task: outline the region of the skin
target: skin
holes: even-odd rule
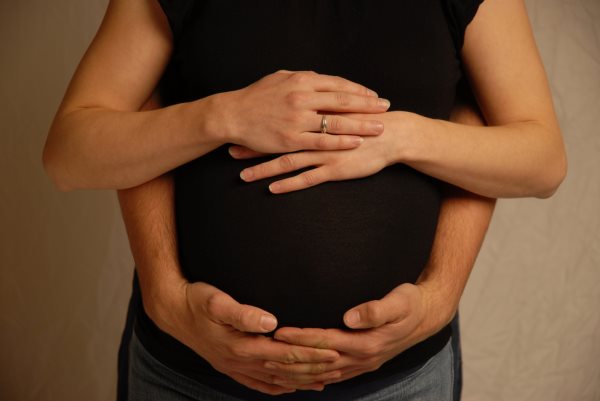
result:
[[[273,395],[300,390],[322,390],[326,384],[344,380],[374,369],[404,350],[439,331],[452,319],[490,221],[495,201],[450,186],[444,187],[444,196],[431,257],[416,285],[402,284],[380,300],[360,305],[347,312],[344,319],[349,328],[362,330],[352,333],[335,330],[283,328],[276,330],[274,339],[256,334],[273,331],[276,327],[276,317],[266,311],[247,305],[241,305],[225,293],[205,283],[188,283],[182,275],[178,260],[174,224],[173,179],[167,174],[138,187],[118,191],[120,203],[139,277],[146,312],[160,328],[191,348],[210,362],[213,367],[252,389]],[[453,110],[452,119],[467,124],[483,124],[481,118],[474,110],[474,105],[459,105]],[[350,321],[353,310],[359,313],[359,321]],[[159,107],[156,100],[145,107]],[[366,160],[357,160],[367,166]]]
[[[556,190],[566,173],[566,157],[546,77],[534,40],[522,0],[485,0],[466,32],[462,60],[478,102],[489,127],[476,127],[430,119],[409,112],[397,112],[375,117],[370,114],[382,112],[377,98],[363,86],[337,77],[329,77],[309,72],[279,72],[245,88],[151,111],[138,112],[152,93],[171,55],[172,39],[166,18],[155,1],[141,0],[132,1],[112,0],[98,33],[76,71],[51,127],[43,154],[44,166],[59,188],[65,190],[84,188],[126,188],[139,185],[226,143],[240,145],[258,152],[281,152],[356,148],[357,124],[333,115],[329,125],[341,127],[334,133],[319,137],[320,112],[351,112],[363,114],[358,120],[386,122],[392,161],[405,163],[425,173],[477,194],[490,197],[549,196]],[[322,166],[300,177],[295,189],[338,178],[342,169],[337,159],[318,159],[312,154],[309,163]],[[359,128],[365,142],[379,130]],[[296,166],[306,162],[306,154],[296,156]]]
[[[481,6],[477,15],[467,29],[461,57],[479,105],[489,127],[473,126],[431,119],[410,112],[394,111],[378,117],[385,123],[385,135],[365,139],[364,144],[350,152],[319,152],[305,151],[287,155],[242,171],[240,176],[247,181],[254,181],[311,166],[315,168],[291,178],[273,183],[270,188],[272,193],[282,193],[307,188],[327,181],[356,178],[373,173],[390,164],[405,163],[422,172],[481,195],[495,198],[533,196],[545,198],[551,196],[566,175],[566,156],[545,73],[535,43],[524,5],[519,0],[487,0]],[[370,165],[368,171],[359,170],[355,163],[363,152],[365,157],[380,155]],[[252,149],[236,146],[231,150],[241,158],[255,155]],[[366,115],[353,115],[359,119],[374,118]]]
[[[60,189],[95,188],[136,189],[155,178],[166,186],[169,182],[168,171],[229,142],[248,152],[294,153],[316,167],[298,178],[290,191],[327,181],[369,175],[388,164],[401,161],[423,172],[477,194],[494,197],[529,196],[547,197],[555,191],[567,171],[564,150],[545,76],[521,0],[487,0],[467,30],[462,59],[483,114],[491,127],[481,127],[433,120],[407,112],[382,113],[388,106],[360,84],[311,72],[278,71],[245,88],[155,110],[139,111],[151,94],[171,55],[172,41],[167,21],[156,2],[112,0],[100,29],[77,70],[52,125],[44,151],[44,167]],[[183,281],[177,264],[156,248],[143,249],[143,244],[169,242],[166,230],[152,242],[139,241],[145,233],[160,232],[146,214],[133,218],[136,208],[124,207],[124,217],[143,283],[144,305],[153,319],[179,339],[193,343],[199,328],[221,330],[223,325],[249,332],[270,330],[260,326],[260,318],[270,314],[238,304],[217,289]],[[248,386],[264,392],[290,391],[315,377],[297,377],[294,385],[274,384],[273,368],[265,366],[266,360],[324,365],[337,352],[335,368],[342,378],[377,365],[381,360],[364,367],[356,359],[342,357],[353,353],[347,348],[319,353],[312,347],[302,347],[308,340],[304,334],[281,329],[277,335],[290,343],[267,344],[257,335],[240,337],[264,342],[220,351],[239,363],[215,362],[219,367],[237,366],[230,375]],[[401,289],[364,310],[395,310],[399,299],[407,299],[408,316],[419,315],[414,321],[436,322],[444,313],[426,305],[435,305],[432,288],[444,295],[447,287],[437,284],[434,263],[417,289]],[[452,212],[454,228],[468,221],[479,221],[468,246],[456,232],[439,253],[450,260],[456,249],[475,256],[487,223]],[[402,340],[414,333],[417,340],[426,330],[425,324],[398,324],[400,316],[378,311],[375,331],[392,325],[399,331],[384,329]],[[337,114],[330,119],[331,133],[319,134],[321,112]],[[266,173],[276,175],[287,165],[297,169],[303,161],[293,159]],[[144,197],[137,199],[140,211],[165,211],[151,203],[142,208]],[[362,163],[365,169],[355,168],[354,161],[366,160],[372,155],[377,164]],[[386,356],[403,348],[398,344],[386,348]],[[328,344],[342,346],[336,339],[317,337]],[[169,203],[168,191],[159,191],[163,201]],[[256,106],[270,99],[270,107]],[[280,348],[275,353],[267,349],[272,345]],[[340,334],[318,332],[320,336]],[[452,295],[462,292],[452,287]],[[178,326],[187,332],[177,334]]]

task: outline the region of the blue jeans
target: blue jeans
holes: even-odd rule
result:
[[[239,399],[215,390],[173,370],[156,359],[148,352],[140,342],[134,333],[131,339],[129,356],[130,360],[128,397],[129,401],[241,401]],[[430,359],[419,369],[396,383],[363,397],[354,399],[358,401],[452,401],[453,397],[454,365],[454,359],[451,343],[449,342],[442,350]],[[307,400],[311,400],[311,394],[307,390],[306,395]]]
[[[130,345],[132,341],[133,334],[134,310],[138,307],[137,302],[139,302],[139,287],[134,284],[132,297],[131,297],[124,329],[119,350],[118,365],[118,370],[117,401],[135,401],[128,397],[130,368]],[[462,367],[460,341],[459,331],[458,316],[456,316],[452,323],[452,341],[451,339],[453,362],[454,360],[453,373],[453,401],[460,401],[462,385]]]

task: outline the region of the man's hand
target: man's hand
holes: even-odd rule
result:
[[[275,339],[300,346],[333,349],[340,351],[340,358],[335,361],[320,364],[306,363],[283,364],[276,362],[266,362],[265,366],[272,372],[286,372],[291,383],[298,374],[339,372],[339,377],[328,380],[326,384],[346,380],[355,376],[378,369],[383,364],[405,350],[427,338],[444,326],[432,323],[428,293],[418,285],[401,284],[381,299],[364,303],[347,311],[344,316],[344,322],[349,328],[361,330],[346,331],[337,329],[323,329],[313,328],[303,329],[287,327],[276,330]]]
[[[262,335],[275,329],[277,322],[274,316],[256,307],[240,304],[224,292],[206,283],[183,283],[177,302],[162,317],[155,320],[159,326],[207,360],[214,368],[246,386],[261,392],[274,395],[292,392],[297,389],[308,390],[322,390],[325,382],[338,378],[339,372],[310,372],[295,375],[291,381],[285,369],[272,369],[265,367],[266,362],[278,363],[284,367],[294,363],[319,365],[335,362],[339,357],[339,353],[332,350],[311,348],[300,345],[287,344]]]

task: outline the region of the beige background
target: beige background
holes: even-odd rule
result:
[[[20,400],[103,401],[114,399],[116,372],[116,353],[129,292],[133,264],[113,191],[57,192],[46,177],[41,166],[41,151],[50,122],[76,65],[97,28],[106,6],[106,0],[30,0],[0,1],[0,305],[0,401]],[[600,135],[600,0],[528,0],[528,7],[554,92],[555,102],[568,148],[570,167],[569,176],[552,200],[509,200],[500,202],[488,236],[462,304],[465,369],[465,400],[600,401]]]

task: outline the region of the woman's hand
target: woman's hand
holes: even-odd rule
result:
[[[200,282],[196,283],[183,282],[177,300],[172,300],[168,313],[163,313],[162,318],[156,319],[156,313],[152,319],[164,330],[203,357],[217,370],[229,376],[238,382],[250,388],[272,395],[292,392],[297,389],[310,390],[322,390],[325,382],[339,377],[339,372],[313,373],[298,374],[290,381],[285,370],[264,367],[267,362],[275,362],[285,366],[295,363],[308,363],[317,365],[333,362],[339,358],[339,353],[332,350],[320,349],[284,343],[262,335],[275,329],[277,322],[273,315],[253,306],[240,304],[227,294],[208,284]]]
[[[376,370],[384,363],[410,347],[422,341],[441,329],[445,324],[435,322],[436,311],[431,311],[428,292],[424,287],[411,284],[401,284],[380,300],[367,302],[351,309],[344,314],[344,322],[349,328],[361,330],[346,331],[335,329],[325,329],[311,328],[305,329],[286,327],[275,331],[275,339],[300,346],[330,349],[334,349],[340,352],[340,358],[335,361],[321,364],[305,363],[283,364],[279,362],[265,362],[265,367],[279,374],[284,371],[291,383],[299,375],[319,373],[324,374],[338,371],[339,377],[328,380],[326,384],[342,381],[364,373]],[[279,385],[288,385],[287,381],[278,381]]]
[[[387,100],[378,98],[376,93],[363,86],[339,77],[319,74],[307,71],[299,72],[279,71],[265,77],[243,89],[224,93],[214,96],[219,116],[218,120],[226,142],[238,144],[260,152],[281,153],[307,149],[329,150],[354,148],[362,142],[361,136],[378,135],[383,131],[383,123],[377,118],[362,119],[358,120],[347,116],[329,114],[336,113],[381,113],[387,110],[390,104]],[[327,134],[320,134],[322,114],[328,114],[328,127]]]
[[[399,114],[408,115],[410,113],[394,112],[389,112],[375,116],[383,121],[386,127],[381,135],[364,138],[364,143],[359,147],[353,149],[328,151],[304,151],[286,154],[274,159],[243,170],[240,175],[245,181],[249,182],[276,176],[311,166],[316,167],[295,176],[272,183],[268,188],[274,193],[282,193],[300,190],[329,181],[347,180],[369,176],[398,161],[396,153],[399,129],[402,124],[406,124],[409,118],[404,118]],[[232,146],[229,151],[232,156],[239,159],[262,156],[263,154],[242,146]],[[360,120],[372,117],[362,114],[348,114],[349,118]]]

